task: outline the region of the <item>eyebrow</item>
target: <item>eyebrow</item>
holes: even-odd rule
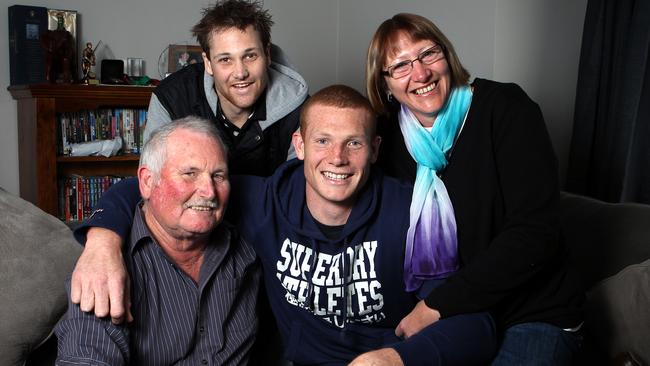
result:
[[[258,47],[252,47],[246,49],[241,52],[243,55],[243,53],[247,53],[253,51],[258,51],[261,49]],[[227,56],[235,54],[232,52],[223,52],[221,53],[216,53],[215,56]]]
[[[426,46],[425,46],[417,52],[417,53],[416,57],[420,55],[421,53],[435,47],[440,45],[434,42],[433,44]],[[395,49],[392,53],[388,55],[389,58],[393,58],[397,59],[401,57],[407,57],[405,56],[397,56],[397,52],[400,50]],[[407,60],[401,60],[396,62],[397,63],[398,62],[405,61]]]
[[[180,166],[176,169],[179,171],[204,171],[204,169],[196,166],[190,165],[186,165],[184,166]],[[219,167],[216,169],[211,172],[213,173],[222,172],[226,172],[228,171],[227,167],[223,166],[225,167]]]
[[[335,137],[334,134],[326,132],[322,131],[324,132],[317,132],[313,133],[311,138],[314,139],[322,138],[326,137],[328,138]],[[362,133],[363,134],[358,134],[346,135],[341,139],[345,141],[353,139],[360,140],[366,138],[366,135]]]

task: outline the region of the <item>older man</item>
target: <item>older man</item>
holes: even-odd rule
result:
[[[157,365],[170,364],[243,364],[247,362],[257,326],[256,301],[259,284],[259,271],[252,248],[238,237],[222,220],[230,192],[226,150],[215,127],[210,121],[189,117],[168,124],[156,131],[144,147],[138,170],[138,182],[143,201],[136,208],[131,232],[122,254],[131,280],[132,311],[136,320],[127,327],[113,324],[110,320],[82,312],[78,306],[71,303],[65,319],[56,328],[59,345],[58,364]]]

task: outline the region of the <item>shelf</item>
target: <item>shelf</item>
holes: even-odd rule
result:
[[[9,86],[7,89],[11,94],[14,99],[37,98],[70,98],[74,99],[85,98],[89,98],[101,100],[114,100],[120,105],[124,105],[129,102],[128,99],[132,98],[147,97],[147,104],[151,93],[155,87],[149,86],[104,85],[106,84],[94,85],[72,84],[71,85],[61,84],[34,84],[32,85],[19,85]],[[141,105],[137,100],[134,105]]]
[[[59,216],[59,182],[61,178],[71,175],[92,176],[136,176],[139,156],[130,154],[106,158],[102,157],[88,156],[83,157],[57,156],[57,140],[61,134],[57,133],[58,117],[61,113],[108,108],[147,108],[154,87],[114,85],[96,85],[36,84],[12,86],[6,88],[17,102],[20,196],[33,203],[45,211],[55,216]]]
[[[57,163],[85,163],[83,162],[92,163],[117,162],[135,162],[139,161],[140,155],[127,154],[129,155],[119,155],[110,157],[96,156],[57,156]]]
[[[124,155],[111,157],[79,156],[81,157],[63,156],[56,157],[57,167],[57,176],[62,176],[73,175],[73,174],[85,176],[136,176],[139,159],[139,155]]]
[[[155,87],[141,86],[88,85],[76,84],[71,85],[59,84],[37,84],[33,85],[25,85],[11,86],[7,88],[15,100],[53,100],[55,104],[54,108],[56,113],[76,111],[87,109],[95,109],[103,107],[119,106],[122,107],[147,107],[150,96]],[[146,101],[143,105],[143,100]]]

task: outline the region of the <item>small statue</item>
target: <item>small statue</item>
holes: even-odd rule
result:
[[[57,30],[48,30],[41,36],[41,44],[46,52],[46,78],[49,82],[54,83],[58,81],[65,83],[72,83],[72,62],[74,58],[74,39],[71,33],[65,29],[64,17],[62,13],[57,13]]]
[[[93,48],[91,42],[86,42],[86,48],[82,52],[82,65],[83,83],[87,84],[91,83],[90,80],[94,80],[96,78],[96,74],[92,70],[92,66],[95,66],[96,64],[95,50]]]

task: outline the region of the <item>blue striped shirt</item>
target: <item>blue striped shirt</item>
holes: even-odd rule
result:
[[[260,273],[253,249],[237,235],[229,224],[222,223],[213,231],[211,244],[206,247],[200,272],[198,284],[175,265],[154,240],[144,221],[142,210],[138,207],[135,215],[130,238],[125,248],[125,260],[131,281],[131,298],[134,321],[126,326],[112,324],[109,318],[97,318],[91,313],[83,313],[77,305],[69,303],[66,317],[56,326],[56,333],[59,340],[57,365],[238,365],[247,363],[257,327],[256,304],[259,286]]]

